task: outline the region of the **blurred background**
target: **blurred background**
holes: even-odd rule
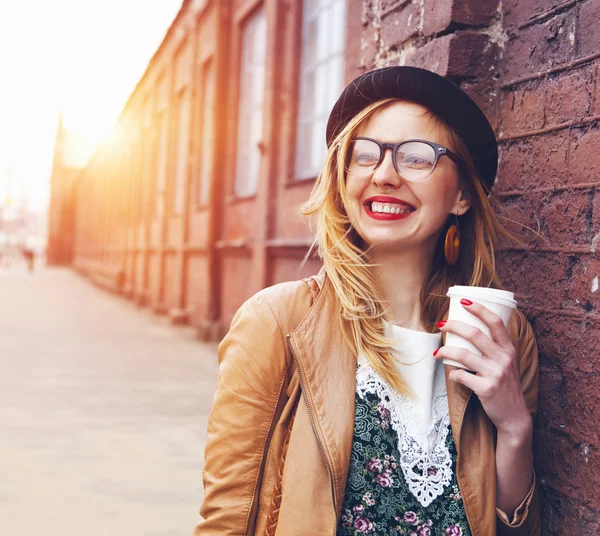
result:
[[[497,131],[501,157],[495,193],[531,231],[515,224],[511,228],[526,244],[498,252],[499,273],[534,327],[540,350],[540,413],[535,433],[536,468],[543,496],[544,535],[600,534],[600,467],[599,312],[600,172],[600,0],[160,0],[53,1],[4,2],[0,7],[0,260],[0,361],[4,374],[0,380],[0,533],[16,535],[189,535],[202,497],[201,474],[205,427],[216,376],[216,346],[242,302],[265,286],[315,273],[321,265],[315,257],[303,262],[313,235],[298,211],[310,192],[325,156],[325,126],[329,111],[345,84],[369,68],[400,64],[421,66],[450,77],[478,101]]]

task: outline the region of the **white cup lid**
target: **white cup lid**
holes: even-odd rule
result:
[[[480,300],[484,300],[501,304],[513,308],[517,309],[517,302],[514,298],[514,293],[509,291],[484,287],[468,286],[455,285],[448,289],[447,296],[451,298],[472,298]]]

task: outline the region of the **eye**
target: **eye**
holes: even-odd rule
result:
[[[353,156],[353,161],[357,164],[363,166],[375,165],[378,161],[380,155],[370,152],[360,152],[356,151]]]
[[[428,158],[418,154],[411,154],[403,156],[405,157],[402,159],[402,163],[410,167],[422,169],[422,168],[431,167],[432,163]]]

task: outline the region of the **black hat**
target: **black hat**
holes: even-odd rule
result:
[[[404,66],[396,66],[373,70],[363,74],[348,84],[333,107],[328,120],[326,131],[326,138],[328,147],[338,134],[355,115],[371,103],[388,98],[399,98],[422,104],[452,127],[462,139],[468,149],[477,170],[488,191],[492,188],[497,170],[498,158],[498,149],[494,132],[485,115],[474,101],[462,90],[451,81],[433,72],[419,68]]]

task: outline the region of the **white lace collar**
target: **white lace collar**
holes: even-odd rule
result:
[[[452,462],[450,453],[446,445],[447,436],[450,428],[447,394],[445,388],[438,388],[434,394],[432,387],[431,419],[423,421],[422,412],[417,410],[411,400],[401,395],[389,387],[367,362],[364,356],[359,356],[356,380],[356,392],[363,400],[366,393],[376,394],[382,405],[389,411],[391,426],[397,435],[400,458],[399,463],[410,491],[423,507],[427,507],[434,499],[443,494],[444,488],[450,484],[452,476]],[[443,375],[443,365],[439,365],[438,374],[432,374],[431,383],[440,385],[439,377]]]

